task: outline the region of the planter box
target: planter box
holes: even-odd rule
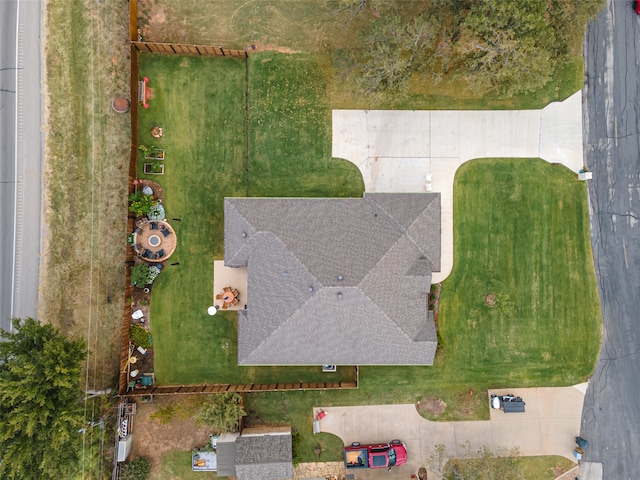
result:
[[[151,174],[162,175],[164,172],[164,164],[160,164],[159,167],[159,171],[155,172],[151,170],[153,170],[153,164],[151,163],[144,163],[144,170],[143,170],[145,174]]]
[[[150,160],[164,160],[165,156],[164,154],[164,150],[160,149],[158,151],[151,153],[147,156],[144,157],[145,159]]]

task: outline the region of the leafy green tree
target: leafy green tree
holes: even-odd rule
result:
[[[0,478],[21,480],[70,478],[71,473],[76,470],[80,462],[82,435],[79,431],[85,424],[81,400],[82,392],[80,386],[81,362],[85,355],[85,344],[80,340],[67,339],[52,326],[28,318],[23,321],[13,319],[13,332],[0,330],[0,336],[7,341],[0,341],[0,444],[2,451],[0,466]]]
[[[122,466],[121,475],[121,480],[146,480],[150,474],[151,466],[150,460],[146,457],[138,457],[130,462]]]
[[[216,433],[220,433],[234,431],[238,430],[240,419],[246,415],[242,405],[242,397],[237,393],[228,393],[210,395],[195,417],[196,423],[212,428]]]

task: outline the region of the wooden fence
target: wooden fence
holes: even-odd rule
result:
[[[150,395],[199,394],[227,392],[253,392],[305,390],[358,389],[358,370],[356,366],[355,382],[328,382],[253,384],[156,385],[127,392],[129,380],[127,370],[129,359],[131,315],[132,311],[129,300],[133,295],[133,287],[131,283],[131,267],[134,262],[133,250],[127,245],[126,259],[125,298],[122,321],[120,365],[118,392],[121,397],[136,397]],[[138,117],[139,111],[138,95],[139,81],[139,52],[191,55],[235,57],[247,58],[247,51],[211,46],[138,41],[137,0],[129,0],[130,18],[129,32],[131,44],[130,50],[131,68],[130,88],[131,144],[128,183],[128,193],[134,192],[134,180],[137,176]],[[127,223],[127,231],[132,232],[134,228],[134,218],[130,216]]]
[[[209,384],[187,385],[159,385],[132,391],[125,394],[126,396],[133,397],[156,395],[195,394],[208,394],[230,392],[248,393],[253,392],[299,391],[312,390],[358,389],[357,381],[353,382],[337,382],[283,383],[261,384]]]
[[[172,43],[146,42],[144,41],[132,40],[132,45],[140,52],[162,53],[169,54],[212,56],[239,57],[243,58],[247,56],[246,50],[229,49],[213,46]]]

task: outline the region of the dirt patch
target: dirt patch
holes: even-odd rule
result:
[[[276,51],[282,53],[286,53],[291,54],[300,53],[300,52],[289,48],[273,45],[265,45],[258,42],[255,42],[246,46],[246,51],[250,53],[252,52],[269,51]]]
[[[436,417],[443,413],[446,407],[446,403],[443,401],[435,397],[426,397],[417,402],[416,407],[418,411],[422,416],[426,415]]]
[[[496,305],[496,296],[492,293],[490,293],[485,296],[485,303],[490,307],[492,307]]]
[[[203,447],[209,440],[210,429],[197,426],[192,418],[186,416],[183,412],[189,411],[189,404],[195,406],[201,398],[183,398],[179,399],[156,396],[153,402],[147,403],[137,402],[137,410],[134,419],[134,424],[132,448],[130,459],[140,456],[146,456],[151,460],[152,471],[160,467],[162,455],[173,450],[189,450],[195,447]],[[171,404],[176,411],[169,422],[164,424],[150,416],[162,409],[167,409]],[[194,407],[191,411],[195,411]]]

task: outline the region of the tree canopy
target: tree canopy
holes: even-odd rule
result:
[[[408,94],[411,76],[427,75],[437,82],[445,75],[466,80],[467,89],[483,94],[492,91],[504,97],[530,92],[545,85],[562,65],[577,53],[586,21],[602,7],[603,0],[587,0],[579,2],[560,0],[421,0],[407,2],[392,0],[342,0],[339,12],[346,28],[359,28],[358,39],[351,48],[335,51],[334,62],[338,73],[352,80],[358,91],[371,94]]]
[[[85,344],[79,340],[69,340],[50,325],[28,318],[23,321],[13,319],[14,332],[0,330],[0,334],[6,341],[0,341],[0,445],[2,452],[0,467],[0,478],[22,480],[67,478],[78,468],[82,436],[79,430],[85,425],[81,401],[82,391],[79,383],[81,376],[81,363],[85,353]]]

